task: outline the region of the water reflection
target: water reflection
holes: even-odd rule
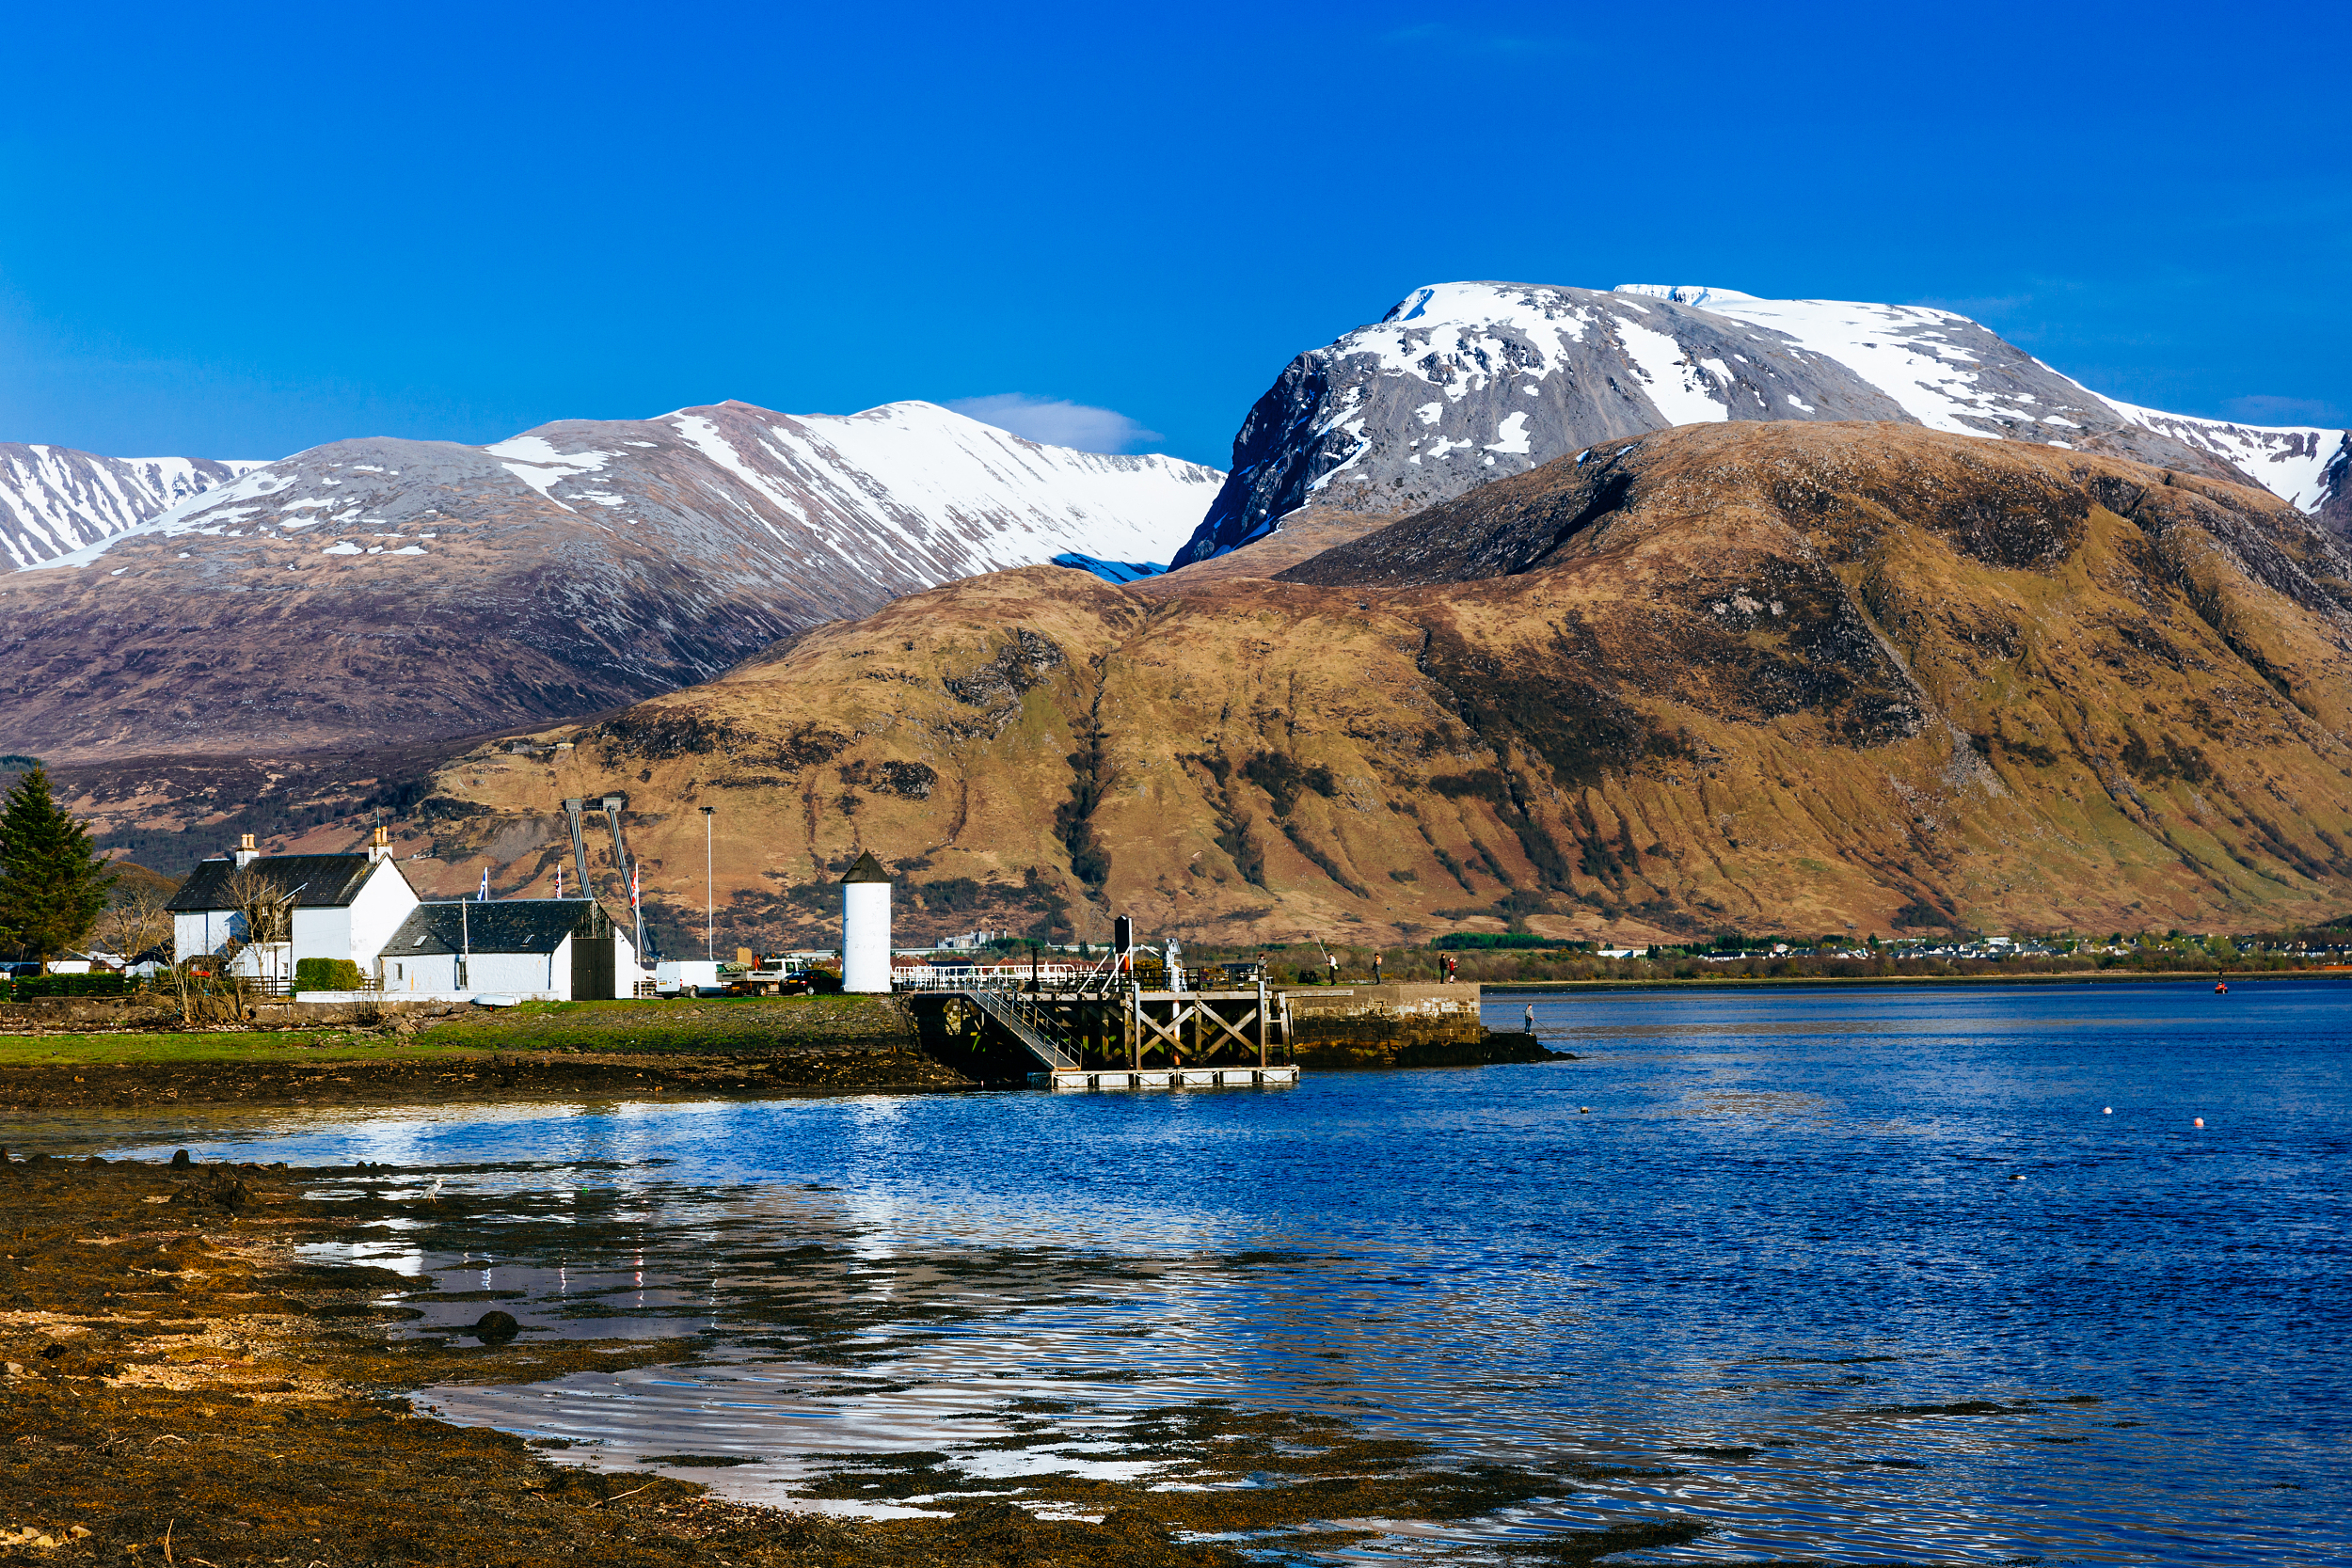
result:
[[[540,1333],[698,1334],[703,1352],[681,1366],[435,1396],[453,1415],[593,1446],[567,1454],[635,1468],[649,1455],[752,1458],[677,1471],[746,1497],[895,1510],[1055,1469],[1184,1482],[1153,1423],[1211,1400],[1429,1439],[1452,1456],[1556,1469],[1560,1485],[1470,1522],[1414,1528],[1420,1540],[1479,1546],[1680,1510],[1713,1533],[1630,1558],[2310,1562],[2352,1553],[2344,1418],[2347,1075],[2340,986],[2241,987],[2221,1008],[2196,988],[1542,999],[1537,1027],[1583,1060],[1515,1069],[1310,1077],[1285,1096],[995,1096],[309,1115],[144,1136],[94,1122],[33,1130],[56,1144],[407,1167],[388,1181],[448,1181],[513,1196],[514,1223],[453,1243],[388,1231],[375,1262],[500,1299]],[[409,1295],[427,1315],[401,1332],[450,1332],[483,1305]],[[845,1468],[913,1451],[940,1457],[845,1480]],[[1516,1023],[1523,1000],[1495,998],[1496,1022]],[[1361,1551],[1412,1556],[1400,1534]]]

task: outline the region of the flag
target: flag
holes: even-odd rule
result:
[[[560,863],[554,867],[555,890],[554,895],[557,900],[561,900],[563,896],[562,868]]]
[[[483,875],[477,901],[487,901],[489,890],[489,879],[486,865]]]
[[[633,863],[631,869],[630,899],[632,911],[641,907],[640,889],[640,878],[641,864]]]

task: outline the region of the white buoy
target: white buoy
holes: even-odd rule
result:
[[[2110,1106],[2103,1109],[2103,1115],[2113,1116],[2113,1108]]]
[[[891,989],[891,879],[869,849],[862,854],[842,879],[843,942],[843,989],[848,993],[888,993]]]

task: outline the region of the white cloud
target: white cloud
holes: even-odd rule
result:
[[[1160,433],[1147,429],[1129,417],[1113,410],[1019,393],[1003,393],[946,402],[946,406],[973,419],[1041,443],[1095,452],[1119,453],[1163,439]]]

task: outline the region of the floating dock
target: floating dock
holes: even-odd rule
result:
[[[1030,1086],[1059,1091],[1081,1091],[1128,1089],[1166,1089],[1184,1087],[1264,1087],[1295,1085],[1300,1079],[1300,1069],[1295,1066],[1261,1067],[1198,1067],[1186,1069],[1073,1069],[1031,1073]]]

